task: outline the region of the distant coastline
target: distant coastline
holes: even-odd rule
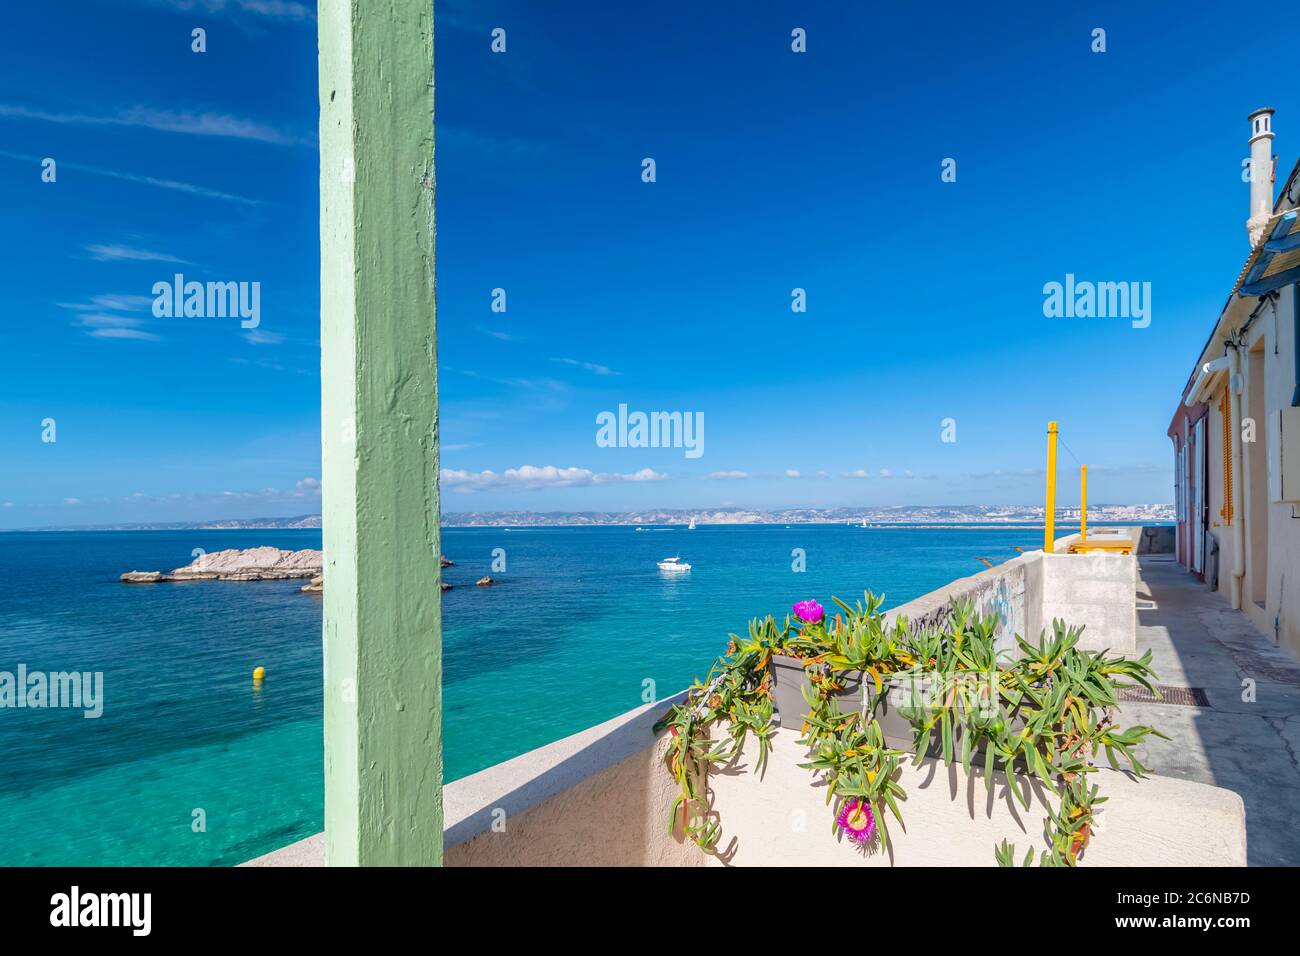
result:
[[[685,526],[693,519],[697,525],[833,525],[866,523],[868,527],[951,528],[1000,527],[1021,530],[1041,530],[1045,520],[1042,506],[908,506],[889,508],[850,508],[765,510],[751,509],[665,509],[613,512],[543,512],[521,511],[479,512],[443,512],[443,528],[540,527],[568,527]],[[322,523],[320,514],[273,518],[224,519],[182,522],[146,522],[0,529],[15,532],[230,530],[272,530],[321,529]],[[1175,518],[1174,506],[1166,504],[1098,504],[1089,506],[1088,521],[1098,524],[1135,524],[1172,522]],[[1078,507],[1058,509],[1056,520],[1061,527],[1079,524]]]

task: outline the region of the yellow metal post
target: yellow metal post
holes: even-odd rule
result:
[[[1081,468],[1081,543],[1086,545],[1087,519],[1087,467],[1085,463]]]
[[[1048,553],[1053,552],[1054,542],[1054,530],[1056,487],[1056,467],[1058,426],[1056,421],[1049,422],[1048,431],[1048,450],[1045,519],[1045,538],[1044,551]]]

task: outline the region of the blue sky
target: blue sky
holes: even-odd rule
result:
[[[1170,501],[1171,455],[1165,430],[1186,377],[1245,257],[1247,112],[1274,105],[1282,176],[1300,148],[1300,95],[1280,59],[1259,51],[1239,8],[1152,4],[897,5],[776,2],[641,5],[457,1],[437,3],[438,312],[445,510],[1003,503],[1041,502],[1044,423],[1056,418],[1072,451],[1090,464],[1092,501]],[[314,7],[284,0],[55,0],[6,7],[0,43],[0,246],[6,266],[0,348],[0,527],[296,514],[319,510],[318,154]],[[261,325],[249,331],[235,319],[153,318],[151,287],[178,271],[190,279],[261,282]],[[1088,280],[1151,282],[1152,320],[1045,318],[1042,286],[1069,273]],[[597,447],[595,416],[625,403],[633,410],[703,412],[705,451]],[[792,28],[807,30],[807,53],[790,51]],[[207,30],[207,53],[191,52],[192,28]],[[807,312],[790,311],[793,288],[807,289]],[[43,158],[57,160],[57,182],[41,182]],[[506,53],[489,49],[494,27],[506,29]],[[957,182],[940,181],[944,158],[957,160]],[[1094,27],[1106,29],[1106,53],[1090,51]],[[506,289],[507,312],[492,312],[492,289]],[[657,182],[641,181],[643,158],[655,158]],[[957,442],[941,441],[943,419],[955,418]],[[43,420],[55,419],[57,442],[42,442]]]

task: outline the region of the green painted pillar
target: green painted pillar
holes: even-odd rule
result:
[[[434,246],[433,24],[431,0],[319,0],[318,15],[320,76],[322,433],[323,446],[325,825],[327,862],[331,865],[439,865],[442,858],[441,648]]]

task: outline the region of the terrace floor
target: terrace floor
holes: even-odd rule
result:
[[[1245,804],[1249,865],[1300,865],[1300,692],[1300,665],[1253,626],[1246,618],[1166,556],[1145,556],[1139,562],[1138,602],[1154,602],[1155,608],[1138,610],[1137,642],[1139,654],[1149,649],[1161,685],[1203,689],[1209,706],[1125,702],[1123,724],[1146,723],[1169,735],[1170,741],[1154,740],[1139,753],[1145,764],[1158,774],[1215,785],[1238,792]],[[1253,681],[1253,701],[1247,690]]]

